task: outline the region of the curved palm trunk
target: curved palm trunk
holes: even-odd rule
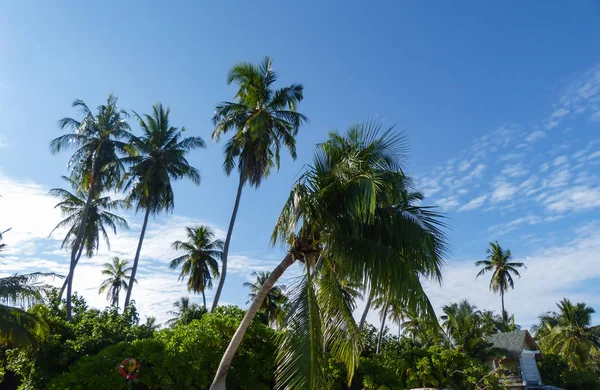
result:
[[[277,281],[289,266],[291,266],[295,261],[290,254],[287,254],[281,263],[273,270],[256,295],[243,319],[231,340],[223,356],[218,368],[211,386],[209,390],[225,390],[227,374],[234,356],[238,348],[242,341],[246,331],[260,308],[266,296]]]
[[[385,327],[385,325],[389,303],[389,294],[387,294],[385,299],[381,324],[376,348],[376,354],[379,354],[381,346],[383,334]]]
[[[71,278],[71,273],[69,273],[62,286],[59,295],[59,299],[62,299],[62,297],[69,281]],[[84,246],[85,245],[81,244],[79,249],[76,260],[76,264],[77,266],[78,262],[80,259]]]
[[[81,220],[76,238],[71,252],[71,256],[69,274],[67,286],[66,308],[67,314],[67,320],[70,321],[72,314],[72,287],[74,270],[78,260],[78,254],[80,246],[83,247],[82,243],[90,207],[93,198],[95,194],[95,185],[92,184],[84,207]],[[95,168],[93,166],[91,171],[95,172]]]
[[[369,294],[365,309],[364,310],[360,320],[358,328],[359,332],[363,330],[366,320],[367,315],[370,309],[370,307],[374,298],[374,292],[375,291],[371,290],[370,294]]]
[[[218,286],[215,295],[211,309],[212,311],[217,307],[223,287],[225,282],[227,271],[227,264],[228,254],[232,233],[234,227],[237,214],[241,197],[243,187],[245,182],[244,177],[241,173],[235,202],[223,249],[222,262],[222,267],[221,274]]]
[[[145,215],[143,224],[136,252],[132,269],[130,276],[130,284],[129,284],[124,304],[125,310],[129,305],[131,298],[132,290],[135,283],[135,278],[137,270],[140,255],[147,226],[149,216],[150,212],[150,209],[147,209]]]
[[[202,295],[204,307],[206,310],[206,301],[205,292],[203,288],[202,293]]]

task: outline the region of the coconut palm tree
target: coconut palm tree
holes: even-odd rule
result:
[[[570,300],[565,298],[557,304],[559,311],[542,317],[541,322],[540,331],[536,335],[547,350],[553,353],[562,355],[568,362],[571,368],[578,367],[582,367],[587,362],[592,351],[600,351],[600,326],[591,326],[592,315],[596,311],[584,303],[573,304]]]
[[[87,257],[91,258],[99,249],[101,235],[109,250],[110,244],[107,229],[116,234],[117,227],[128,228],[127,220],[109,211],[123,206],[124,202],[120,200],[113,200],[108,196],[100,196],[98,193],[89,205],[85,224],[85,228],[81,244],[77,253],[76,266],[84,250]],[[73,179],[63,176],[64,180],[68,182],[72,189],[71,191],[60,188],[50,189],[49,194],[60,199],[55,207],[60,209],[64,219],[57,224],[50,234],[59,229],[68,229],[60,247],[72,250],[79,228],[86,204],[87,194]],[[60,291],[61,297],[69,281],[71,275],[69,273]]]
[[[102,274],[109,277],[100,285],[99,294],[107,292],[107,300],[110,301],[110,305],[115,306],[118,310],[119,304],[119,294],[121,289],[127,289],[131,281],[130,276],[132,268],[128,266],[128,262],[125,260],[121,260],[117,257],[113,257],[112,263],[105,263]],[[137,282],[135,279],[133,282]]]
[[[195,303],[191,303],[189,297],[182,297],[174,303],[175,310],[168,313],[175,316],[175,317],[167,321],[166,325],[173,327],[178,325],[182,325],[189,324],[193,320],[200,319],[203,315],[207,313],[206,308],[199,305]]]
[[[40,282],[49,277],[63,277],[52,273],[43,273],[37,272],[28,274],[15,274],[0,278],[0,344],[5,345],[30,346],[49,333],[49,329],[44,320],[24,310],[29,306],[41,302],[45,293],[50,290],[51,286]],[[0,243],[0,251],[6,250],[6,244]],[[0,242],[2,239],[2,235],[9,230],[0,233]]]
[[[400,170],[405,148],[402,136],[390,129],[382,133],[379,125],[364,123],[350,128],[346,134],[332,133],[327,141],[319,145],[313,162],[294,185],[273,231],[272,242],[286,243],[288,250],[283,260],[271,273],[256,296],[224,354],[210,389],[224,389],[228,370],[234,355],[243,338],[245,332],[268,292],[287,269],[297,262],[302,265],[303,275],[290,290],[286,326],[279,343],[277,381],[280,387],[311,389],[324,388],[325,379],[320,365],[324,363],[324,344],[333,356],[345,363],[351,378],[360,354],[360,333],[337,283],[328,283],[329,293],[320,295],[329,298],[320,302],[314,282],[321,267],[333,269],[336,280],[368,280],[378,290],[390,285],[390,297],[420,308],[431,316],[435,315],[418,277],[439,279],[446,248],[445,238],[441,228],[440,215],[430,208],[416,205],[416,200],[423,198],[412,190],[412,181]]]
[[[69,272],[66,301],[67,317],[70,321],[72,308],[71,300],[73,276],[81,244],[85,235],[90,207],[93,201],[98,195],[115,187],[121,179],[124,168],[119,155],[126,152],[131,136],[128,125],[126,121],[127,113],[117,108],[117,98],[110,94],[105,105],[98,106],[96,116],[82,100],[75,100],[72,106],[78,108],[83,119],[64,118],[59,121],[61,128],[70,132],[51,141],[50,146],[52,153],[57,153],[67,148],[77,149],[69,161],[70,177],[87,195],[80,219],[71,249]]]
[[[252,187],[258,188],[263,180],[267,178],[272,168],[279,169],[280,159],[280,149],[282,145],[287,148],[292,159],[296,159],[295,137],[302,123],[307,121],[306,117],[297,111],[298,104],[303,100],[303,86],[296,83],[276,90],[274,84],[278,77],[272,66],[272,60],[266,56],[260,64],[242,63],[235,65],[230,71],[227,78],[227,84],[235,83],[239,86],[233,102],[222,102],[216,107],[213,119],[215,127],[212,137],[217,143],[222,136],[231,131],[235,132],[225,146],[224,170],[228,176],[237,166],[239,181],[235,202],[225,241],[220,283],[217,288],[212,307],[212,311],[218,304],[226,277],[229,248],[243,187],[247,183]]]
[[[205,144],[201,137],[193,137],[181,138],[185,128],[179,129],[170,125],[169,120],[170,109],[164,107],[159,103],[154,105],[152,115],[141,116],[134,112],[144,135],[132,139],[130,146],[134,154],[124,160],[131,166],[124,180],[126,190],[130,190],[127,200],[129,204],[135,204],[136,212],[144,210],[145,214],[133,264],[131,278],[135,279],[144,238],[150,214],[156,215],[164,211],[171,212],[174,208],[174,195],[171,181],[187,178],[199,186],[201,178],[199,171],[188,163],[186,155],[189,151],[199,148],[204,148]],[[125,308],[129,305],[134,284],[129,284],[125,301]]]
[[[510,250],[506,250],[501,247],[497,241],[495,242],[490,242],[490,246],[487,250],[487,255],[486,260],[477,261],[475,264],[477,267],[484,266],[478,273],[476,277],[481,276],[488,272],[492,273],[489,288],[495,293],[500,292],[502,304],[502,314],[505,313],[504,296],[509,287],[514,289],[514,283],[512,275],[521,276],[517,269],[525,266],[522,262],[512,262],[512,255]],[[504,321],[506,320],[503,314]]]
[[[486,337],[495,332],[493,328],[488,327],[482,312],[465,300],[458,303],[453,303],[442,307],[444,313],[441,317],[443,330],[444,329],[449,340],[454,346],[462,350],[470,356],[481,358],[486,358],[490,350],[490,346],[486,341]]]
[[[280,319],[283,312],[283,308],[287,301],[285,293],[286,285],[274,285],[268,292],[259,311],[263,312],[267,317],[270,324],[273,325]],[[247,303],[251,303],[259,292],[262,286],[270,275],[270,272],[258,272],[254,271],[251,275],[255,278],[255,282],[246,282],[242,285],[250,289],[249,298]]]
[[[182,256],[178,257],[170,262],[170,269],[182,268],[179,277],[179,281],[188,277],[188,291],[202,294],[204,307],[206,310],[206,305],[205,290],[212,287],[212,280],[219,277],[219,261],[222,257],[223,241],[215,238],[214,231],[206,225],[193,228],[186,228],[187,234],[187,242],[175,241],[172,245],[173,249],[184,252]]]

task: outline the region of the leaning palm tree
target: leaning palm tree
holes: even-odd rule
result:
[[[540,341],[550,352],[562,355],[568,362],[571,368],[583,366],[588,361],[591,353],[600,351],[600,326],[591,326],[592,316],[596,311],[592,308],[583,303],[574,304],[569,300],[565,298],[557,304],[559,311],[546,317],[542,317],[542,330],[541,335],[535,334],[539,336]]]
[[[490,271],[492,275],[489,286],[490,290],[494,292],[500,292],[502,304],[503,319],[506,321],[505,314],[504,295],[510,286],[514,290],[514,283],[512,275],[521,276],[517,269],[525,266],[522,262],[512,262],[512,255],[510,250],[506,250],[501,247],[497,241],[495,242],[490,242],[490,246],[487,250],[487,255],[486,260],[476,261],[475,266],[484,266],[478,273],[476,277],[481,276]]]
[[[133,137],[131,145],[134,154],[125,160],[131,167],[125,178],[125,189],[130,189],[127,201],[135,204],[136,211],[145,210],[144,218],[133,264],[131,278],[135,279],[144,238],[150,214],[156,215],[164,211],[171,212],[174,208],[174,195],[171,181],[187,178],[198,185],[201,179],[199,171],[188,163],[185,155],[192,150],[206,147],[201,137],[193,137],[181,138],[185,128],[179,129],[170,125],[169,120],[170,108],[164,108],[160,102],[154,105],[152,115],[141,116],[135,113],[143,133],[141,137]],[[125,308],[129,305],[134,284],[129,284],[125,301]]]
[[[84,250],[87,257],[91,258],[99,249],[101,235],[109,250],[110,244],[107,229],[116,234],[117,227],[128,228],[127,220],[109,211],[124,206],[123,200],[113,200],[108,196],[101,196],[97,194],[90,204],[88,209],[83,237],[77,253],[76,266]],[[49,194],[60,199],[55,207],[60,209],[64,219],[55,226],[50,235],[58,229],[68,229],[60,247],[72,250],[79,228],[86,204],[87,194],[82,188],[78,187],[78,183],[70,178],[62,176],[72,187],[71,191],[60,188],[50,189]],[[71,277],[69,273],[59,293],[61,298]]]
[[[185,252],[182,256],[178,257],[170,262],[170,269],[182,268],[179,277],[179,281],[188,278],[188,291],[202,294],[204,307],[206,310],[206,303],[205,290],[212,287],[212,280],[219,277],[219,261],[222,257],[223,241],[215,238],[213,230],[207,226],[203,225],[195,228],[186,228],[187,234],[187,242],[176,241],[171,245],[175,250]]]
[[[228,176],[237,167],[239,178],[237,193],[231,218],[225,241],[221,275],[212,306],[213,311],[218,304],[226,277],[229,248],[243,187],[247,183],[253,187],[258,188],[263,180],[267,178],[272,168],[279,169],[280,149],[283,144],[288,150],[293,160],[296,158],[295,137],[301,124],[308,119],[296,110],[303,97],[303,85],[294,84],[278,89],[274,89],[274,84],[278,77],[272,67],[272,61],[268,56],[258,65],[247,63],[241,63],[233,67],[228,74],[227,85],[236,82],[238,89],[233,102],[222,102],[216,107],[213,119],[215,126],[212,136],[213,140],[218,142],[222,136],[231,131],[235,132],[225,147],[224,170]]]
[[[272,325],[276,324],[283,314],[283,308],[287,301],[285,293],[286,285],[274,285],[268,292],[260,309],[266,315],[269,322]],[[268,278],[271,272],[258,272],[254,271],[251,275],[255,277],[255,282],[246,282],[242,285],[250,289],[249,298],[247,303],[251,303],[262,288],[262,286]]]
[[[116,307],[118,310],[119,304],[119,294],[122,289],[127,289],[131,281],[130,276],[132,268],[128,266],[128,262],[125,260],[121,260],[117,257],[113,257],[112,263],[105,263],[102,274],[109,277],[100,285],[99,294],[107,292],[107,299],[110,303],[110,305]],[[134,280],[133,282],[138,282]]]
[[[76,148],[75,152],[69,161],[70,177],[84,191],[87,196],[71,247],[71,251],[66,301],[67,317],[70,321],[72,308],[71,300],[73,277],[74,270],[77,263],[77,257],[85,235],[90,207],[93,201],[99,194],[112,189],[119,183],[124,169],[119,156],[128,149],[128,142],[132,138],[126,121],[127,113],[117,108],[117,98],[110,94],[105,105],[98,106],[96,116],[82,100],[73,101],[73,107],[78,108],[82,116],[80,121],[70,118],[64,118],[59,121],[61,128],[70,132],[53,140],[50,145],[52,153],[57,153],[67,148]]]
[[[335,280],[368,280],[378,290],[390,285],[390,297],[409,306],[413,306],[434,317],[433,309],[421,285],[420,277],[439,280],[446,248],[445,236],[441,230],[440,215],[430,208],[417,205],[415,200],[423,198],[412,191],[412,181],[400,170],[405,148],[402,136],[391,129],[381,134],[379,126],[368,123],[354,126],[344,135],[332,132],[328,141],[319,145],[314,160],[295,184],[276,224],[272,238],[273,243],[283,243],[289,248],[283,260],[271,273],[252,303],[222,358],[211,389],[224,389],[228,370],[246,331],[268,292],[287,269],[298,261],[302,266],[303,274],[295,285],[289,289],[289,305],[277,355],[277,386],[281,388],[321,389],[325,387],[323,371],[325,344],[332,355],[346,364],[350,380],[358,361],[360,350],[360,335],[349,306]],[[319,269],[330,269],[329,283],[321,283],[327,292],[319,293],[315,281],[319,279]]]

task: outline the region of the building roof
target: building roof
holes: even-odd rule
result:
[[[520,356],[523,350],[535,350],[539,351],[539,348],[527,330],[519,330],[511,332],[494,334],[488,337],[487,341],[492,344],[498,355],[508,358],[512,358]]]

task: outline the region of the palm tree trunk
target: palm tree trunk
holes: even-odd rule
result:
[[[365,325],[367,315],[370,309],[370,307],[374,298],[374,292],[372,289],[369,294],[365,309],[364,310],[360,320],[358,328],[359,332],[364,328],[364,323]]]
[[[70,267],[69,272],[70,277],[68,278],[66,303],[67,319],[69,321],[71,320],[72,310],[72,304],[71,300],[74,269],[75,269],[78,259],[77,254],[81,245],[83,247],[82,243],[90,207],[92,201],[95,195],[95,184],[92,183],[86,200],[76,238],[71,251]],[[95,159],[92,168],[92,172],[95,172]]]
[[[60,299],[61,299],[69,281],[71,277],[71,274],[69,273],[63,284],[63,285],[60,291],[59,298]],[[76,261],[76,265],[77,265],[82,253],[84,247],[83,242],[80,246],[77,257]]]
[[[215,295],[211,309],[212,311],[217,307],[223,287],[225,282],[227,271],[227,267],[228,253],[233,230],[238,210],[241,197],[242,191],[245,181],[244,175],[240,173],[240,178],[235,202],[226,238],[223,249],[222,262],[222,267],[221,274],[218,286]]]
[[[504,290],[502,286],[500,286],[501,297],[502,305],[502,314],[503,323],[506,323],[505,313],[504,296]]]
[[[289,268],[295,261],[290,254],[287,254],[281,263],[273,270],[256,295],[248,310],[238,328],[232,338],[223,356],[211,386],[209,390],[225,390],[227,374],[234,356],[243,339],[245,333],[261,306],[265,298],[271,289],[287,268]]]
[[[385,327],[385,323],[386,321],[389,302],[389,288],[387,292],[385,298],[381,323],[380,330],[378,335],[378,339],[376,349],[376,354],[379,354],[381,346],[383,334]]]
[[[204,308],[205,310],[206,308],[206,301],[205,292],[203,288],[202,293],[203,300]]]
[[[124,310],[128,308],[131,298],[132,290],[135,283],[135,278],[142,246],[147,226],[150,211],[149,207],[146,211],[142,228],[140,235],[140,237],[137,248],[132,269],[130,276],[130,284],[129,284],[124,304]]]

